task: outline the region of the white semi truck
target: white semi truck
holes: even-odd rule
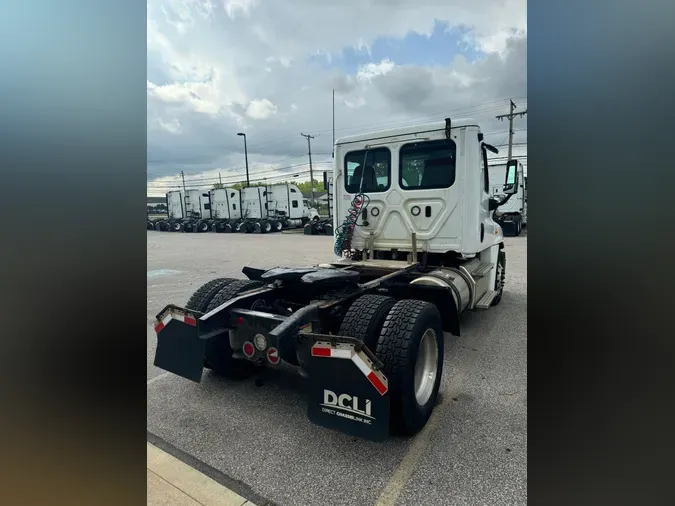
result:
[[[517,162],[518,171],[520,184],[517,190],[505,204],[495,211],[494,219],[505,231],[517,236],[521,233],[523,228],[527,226],[527,181],[524,175],[524,170],[521,163]],[[504,197],[503,192],[503,185],[498,184],[499,181],[503,181],[506,174],[507,166],[506,164],[489,165],[489,172],[491,184],[490,195],[497,198]]]
[[[295,366],[307,382],[308,419],[315,424],[366,439],[382,441],[392,432],[412,435],[424,427],[436,404],[443,370],[445,331],[459,336],[462,312],[487,310],[501,301],[505,290],[507,260],[502,229],[493,219],[493,212],[518,191],[521,177],[516,163],[509,163],[503,186],[504,198],[491,197],[487,152],[498,152],[486,143],[476,120],[446,121],[356,135],[336,140],[334,173],[335,259],[330,263],[298,268],[242,268],[245,279],[218,277],[199,288],[183,306],[167,305],[156,317],[157,346],[154,365],[199,383],[205,368],[228,378],[242,379],[285,363]]]
[[[317,210],[308,206],[303,201],[301,192],[296,185],[284,183],[255,187],[243,188],[241,192],[242,208],[243,209],[241,219],[234,221],[228,231],[248,233],[265,233],[278,231],[289,228],[299,228],[309,221],[318,219],[319,215]]]
[[[168,214],[167,218],[156,220],[152,223],[148,222],[148,229],[178,232],[178,231],[197,232],[204,232],[208,230],[208,227],[204,220],[210,216],[210,202],[209,195],[201,190],[191,189],[184,191],[175,190],[167,192],[166,197],[167,212]]]

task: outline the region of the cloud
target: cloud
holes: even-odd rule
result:
[[[259,120],[266,119],[273,115],[277,113],[277,106],[275,105],[267,99],[262,99],[260,100],[252,100],[249,104],[246,110],[246,115],[251,118]]]
[[[170,120],[166,121],[160,118],[156,121],[158,121],[159,126],[170,133],[175,134],[179,134],[181,131],[181,126],[178,120],[174,118]]]
[[[386,58],[378,63],[369,63],[364,65],[360,65],[356,75],[357,81],[371,81],[375,77],[385,75],[390,72],[395,68],[395,64]]]
[[[171,181],[182,170],[195,181],[217,172],[235,177],[243,171],[243,142],[235,133],[246,131],[251,173],[297,165],[289,170],[305,178],[307,143],[299,132],[312,133],[313,161],[326,169],[332,161],[332,92],[334,88],[336,136],[449,117],[475,116],[492,144],[504,143],[507,125],[494,117],[508,111],[508,99],[513,98],[520,109],[527,107],[527,44],[525,4],[523,0],[476,0],[470,3],[453,0],[346,0],[339,5],[305,0],[276,0],[272,2],[237,0],[148,0],[148,179],[167,177]],[[449,21],[449,29],[461,27],[466,35],[462,43],[486,52],[474,62],[458,55],[447,65],[401,65],[386,57],[350,69],[340,66],[340,55],[348,47],[370,47],[378,37],[404,37],[408,32],[431,35],[435,21]],[[516,120],[516,142],[526,142],[527,117]],[[156,182],[153,192],[161,194],[165,186]],[[459,50],[452,43],[448,54]]]

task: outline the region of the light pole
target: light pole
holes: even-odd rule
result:
[[[251,186],[250,185],[249,178],[249,171],[248,162],[247,151],[246,134],[241,132],[237,133],[238,136],[242,136],[244,139],[245,154],[246,168],[247,187]]]

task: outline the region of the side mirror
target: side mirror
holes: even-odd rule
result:
[[[514,194],[517,192],[519,183],[518,162],[517,160],[511,160],[507,162],[505,183],[503,190],[506,195]]]

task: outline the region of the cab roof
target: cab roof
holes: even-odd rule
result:
[[[444,130],[445,128],[445,120],[418,124],[388,129],[373,131],[347,136],[341,137],[335,140],[335,145],[339,145],[398,136],[405,135]],[[478,123],[475,119],[469,118],[451,119],[451,128],[475,127],[479,129]]]

